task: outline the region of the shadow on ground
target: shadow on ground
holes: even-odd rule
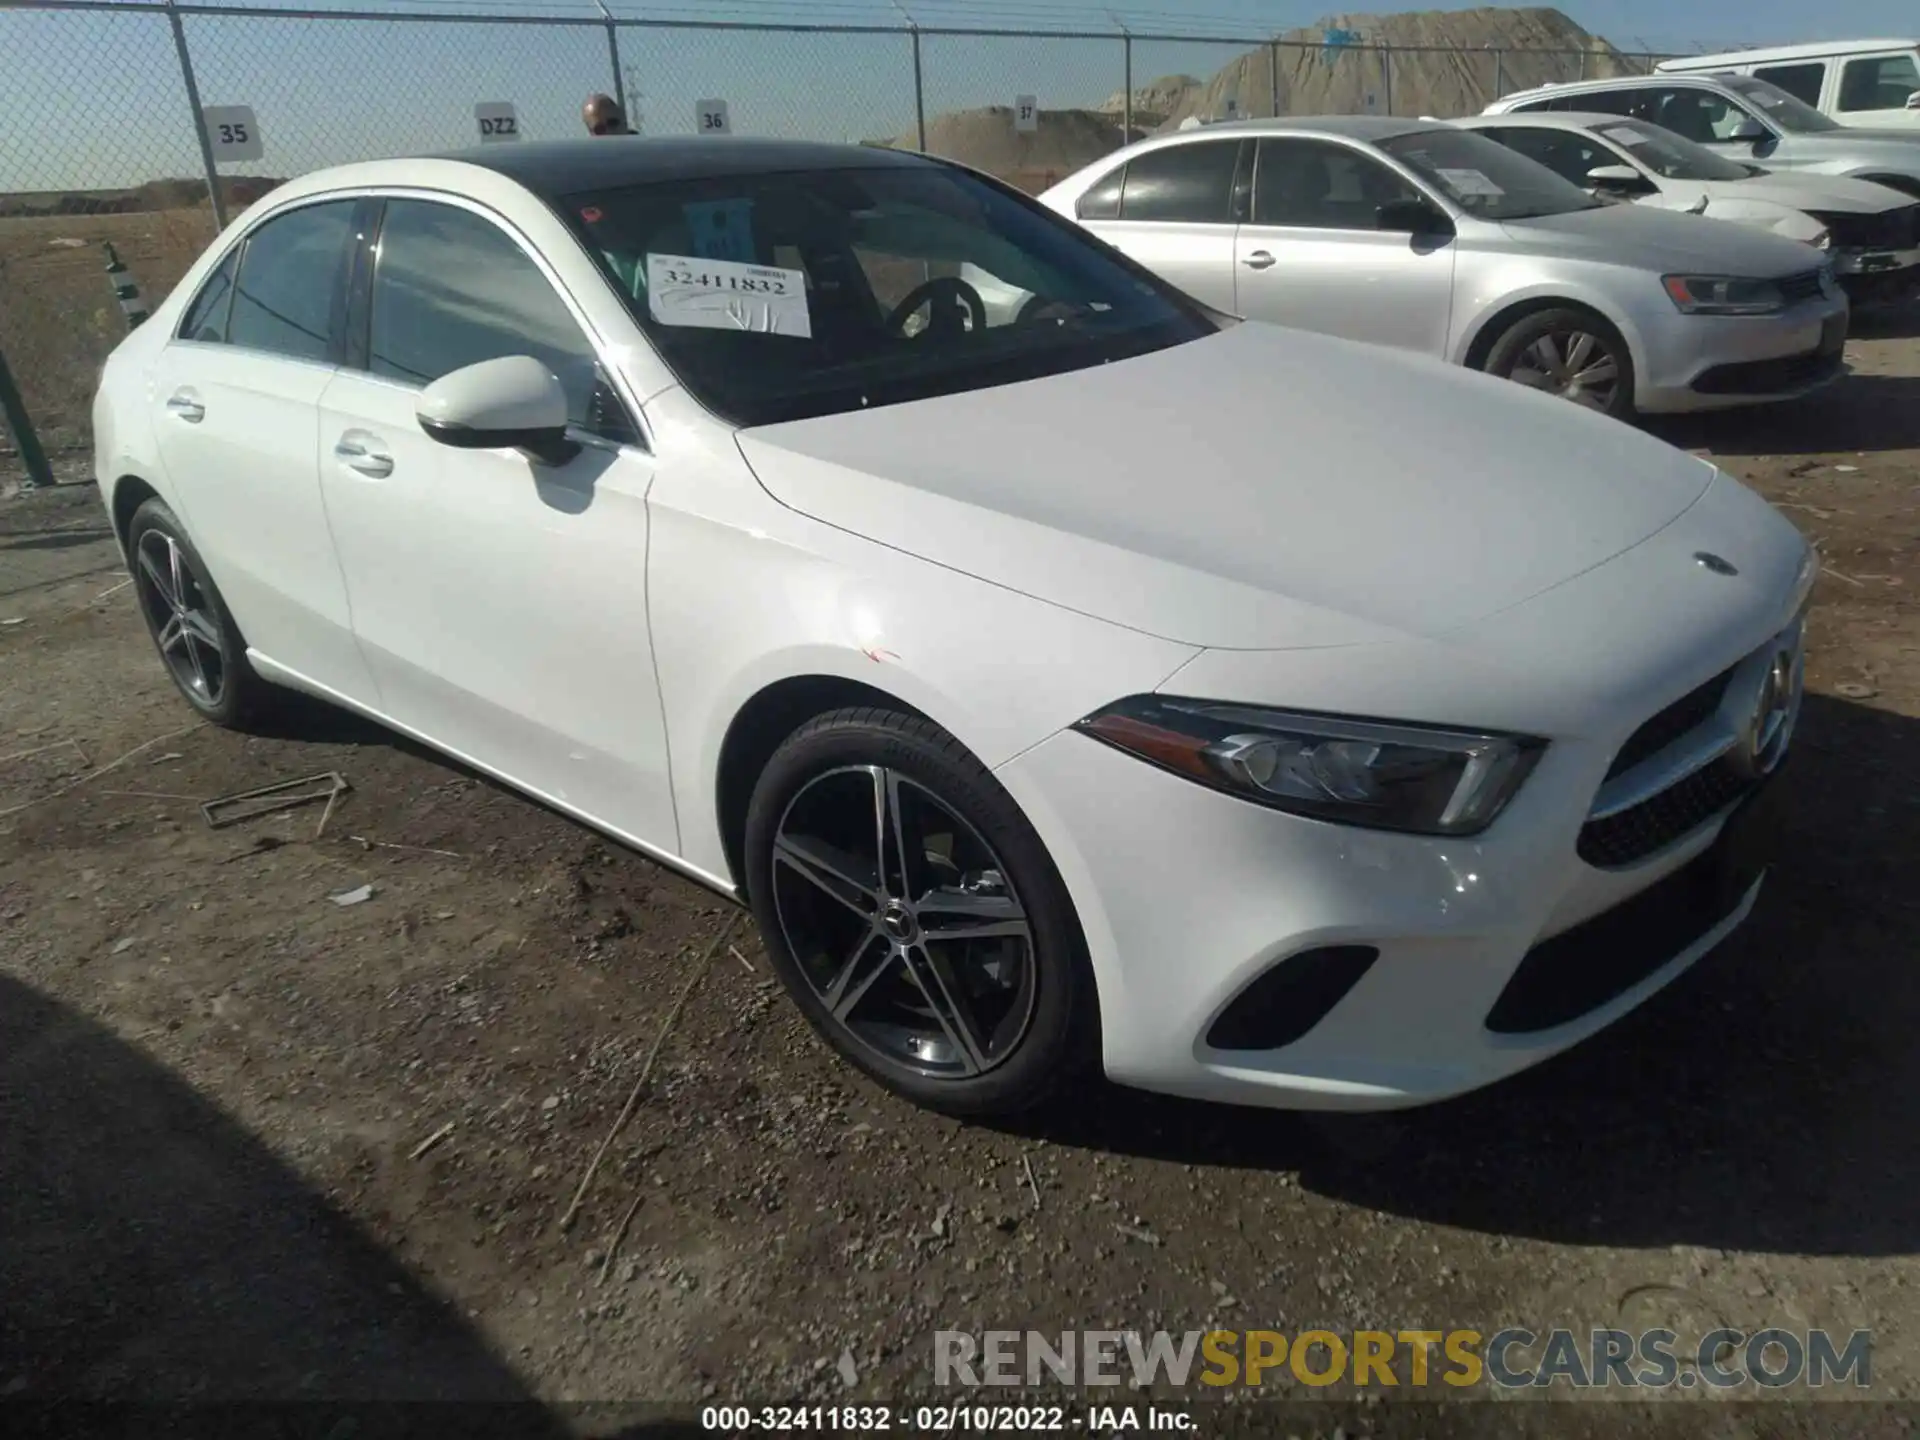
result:
[[[1920,722],[1823,697],[1808,697],[1792,762],[1781,776],[1788,824],[1780,858],[1749,925],[1681,980],[1609,1030],[1527,1074],[1449,1104],[1385,1116],[1316,1118],[1131,1095],[1081,1096],[1029,1125],[1055,1142],[1211,1165],[1298,1170],[1306,1188],[1379,1210],[1478,1231],[1595,1245],[1650,1247],[1680,1243],[1761,1252],[1890,1255],[1920,1250],[1920,984]]]
[[[1704,448],[1724,456],[1797,455],[1878,452],[1920,448],[1920,377],[1855,372],[1804,399],[1780,404],[1690,415],[1649,417],[1645,426],[1651,433],[1681,448]]]
[[[419,1431],[510,1435],[522,1440],[566,1433],[465,1322],[234,1122],[148,1056],[75,1012],[12,979],[0,978],[0,1355],[13,1420],[46,1400],[205,1404],[258,1400],[311,1402],[291,1408],[329,1431],[328,1409],[356,1411],[355,1436]],[[225,1416],[215,1413],[194,1433],[222,1432]],[[456,1417],[451,1407],[418,1402],[467,1401]]]

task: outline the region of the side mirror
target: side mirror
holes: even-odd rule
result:
[[[1916,110],[1920,110],[1920,91],[1914,91],[1909,94],[1905,102],[1905,108]]]
[[[1770,138],[1770,132],[1758,120],[1749,116],[1739,120],[1727,138],[1732,141],[1741,142],[1757,142]]]
[[[1376,211],[1376,228],[1381,231],[1414,235],[1443,235],[1452,233],[1453,227],[1448,217],[1423,200],[1395,200],[1379,206]]]
[[[1589,186],[1597,190],[1607,190],[1616,192],[1645,193],[1652,188],[1643,175],[1632,167],[1624,164],[1598,165],[1588,172],[1586,178]]]
[[[510,356],[474,364],[445,375],[424,388],[416,407],[416,417],[424,433],[439,443],[459,449],[519,448],[548,464],[563,464],[579,452],[579,446],[567,437],[568,401],[560,382],[543,363],[528,356]]]

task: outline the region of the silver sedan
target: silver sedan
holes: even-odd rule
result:
[[[1156,137],[1106,157],[1046,192],[1041,199],[1203,301],[1237,315],[1425,353],[1530,385],[1616,416],[1719,408],[1801,396],[1842,374],[1849,309],[1826,255],[1798,241],[1713,219],[1602,203],[1536,163],[1481,135],[1440,122],[1364,117],[1236,122]]]

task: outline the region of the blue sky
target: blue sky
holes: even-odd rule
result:
[[[610,83],[604,30],[552,23],[598,13],[583,0],[308,0],[313,8],[544,16],[542,25],[334,21],[230,15],[189,16],[185,23],[203,103],[253,105],[267,150],[263,160],[230,170],[283,175],[349,159],[471,143],[475,102],[511,100],[530,138],[578,134],[578,102]],[[0,191],[103,188],[201,169],[168,26],[158,5],[141,14],[0,9],[0,85],[9,113],[0,131]],[[809,35],[651,28],[621,30],[622,59],[646,131],[690,131],[697,99],[727,98],[736,131],[846,140],[910,133],[913,123],[911,48],[904,35]],[[1134,30],[1251,37],[1315,23],[1328,10],[1285,0],[1145,0],[1104,6],[1093,0],[675,0],[657,3],[611,0],[615,14],[651,18],[904,25],[903,8],[924,26],[1112,30],[1116,16]],[[1625,49],[1683,50],[1791,40],[1920,32],[1916,0],[1690,0],[1620,0],[1560,6],[1579,24]],[[1121,45],[1116,41],[928,36],[921,42],[928,114],[1036,94],[1044,107],[1093,104],[1122,87]],[[1245,46],[1136,42],[1135,83],[1169,72],[1211,73]]]

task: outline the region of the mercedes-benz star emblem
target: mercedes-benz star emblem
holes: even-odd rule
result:
[[[1742,728],[1738,743],[1726,758],[1747,779],[1757,779],[1771,772],[1778,764],[1783,754],[1782,731],[1793,709],[1796,680],[1796,657],[1792,650],[1783,648],[1777,651],[1760,678],[1749,720]]]
[[[1713,573],[1724,576],[1732,576],[1738,574],[1737,567],[1719,555],[1710,552],[1703,551],[1694,553],[1693,559],[1700,565]]]

